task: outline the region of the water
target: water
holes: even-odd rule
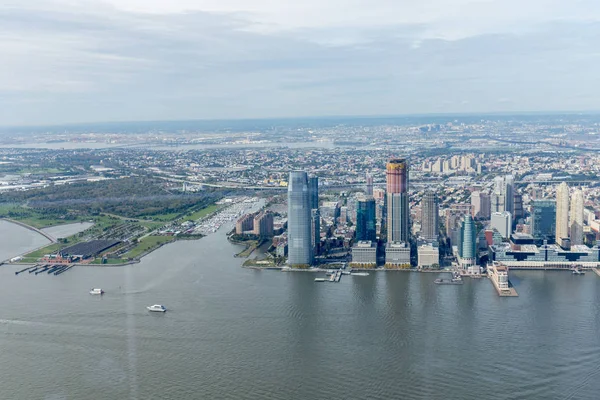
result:
[[[0,315],[0,398],[9,399],[211,399],[597,399],[600,388],[600,278],[591,272],[579,278],[564,272],[515,272],[512,277],[520,298],[499,298],[488,280],[467,281],[461,286],[434,286],[436,274],[398,273],[375,273],[365,277],[344,276],[339,284],[315,283],[313,274],[240,269],[241,260],[233,257],[239,248],[226,242],[223,230],[199,241],[181,241],[157,250],[137,265],[126,267],[79,267],[59,276],[14,274],[15,267],[0,266],[0,299],[3,305]],[[164,314],[147,313],[145,306],[161,302],[171,310]],[[91,287],[102,287],[107,293],[102,297],[88,295]]]

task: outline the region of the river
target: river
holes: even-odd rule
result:
[[[487,279],[467,280],[463,286],[435,286],[436,275],[400,272],[374,273],[366,277],[343,277],[340,283],[315,283],[313,274],[240,269],[241,260],[232,257],[240,248],[226,241],[225,228],[198,241],[181,241],[165,246],[145,257],[140,264],[124,267],[77,267],[59,276],[24,274],[14,276],[17,267],[0,266],[0,358],[0,399],[292,399],[597,399],[600,389],[600,279],[597,275],[573,276],[565,272],[513,272],[512,278],[520,297],[500,299]],[[22,247],[38,245],[35,233],[0,222],[1,252],[14,251],[18,237],[33,235]],[[148,313],[144,307],[157,303],[167,305],[168,313]],[[107,293],[101,297],[87,294],[91,287],[102,287]]]

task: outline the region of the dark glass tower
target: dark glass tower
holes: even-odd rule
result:
[[[532,235],[538,244],[542,244],[545,239],[550,243],[554,243],[556,228],[556,201],[548,199],[541,199],[539,200],[533,200],[531,207],[531,229]]]
[[[357,240],[363,240],[376,241],[376,202],[372,196],[367,196],[369,197],[359,199],[357,203],[356,236]]]

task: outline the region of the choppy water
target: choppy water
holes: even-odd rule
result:
[[[0,399],[487,399],[599,399],[600,384],[600,278],[591,273],[578,277],[562,272],[515,272],[512,277],[520,298],[498,298],[489,280],[467,281],[464,286],[434,286],[435,274],[379,273],[364,277],[343,277],[339,284],[313,283],[314,274],[247,270],[239,267],[241,260],[232,257],[238,250],[219,233],[197,241],[183,241],[161,248],[137,265],[124,268],[79,267],[57,277],[45,275],[14,275],[15,267],[0,267]],[[164,314],[149,314],[146,305],[163,303],[171,310]],[[100,286],[108,292],[102,297],[89,296],[88,289]],[[4,238],[7,230],[0,224]]]

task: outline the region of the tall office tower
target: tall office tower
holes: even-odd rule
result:
[[[458,248],[460,259],[460,266],[465,269],[477,265],[477,237],[475,224],[470,214],[466,214],[464,218],[461,229],[460,242]]]
[[[495,229],[501,234],[504,239],[508,238],[512,232],[512,217],[510,213],[506,211],[502,212],[495,212],[491,214],[491,220],[490,224],[491,228]]]
[[[460,235],[463,217],[467,214],[471,214],[471,205],[464,203],[458,203],[453,205],[448,209],[446,211],[445,225],[446,227],[446,236],[450,238],[452,246],[458,245],[460,242]]]
[[[531,204],[531,229],[532,235],[536,241],[537,244],[541,244],[546,240],[550,243],[555,242],[556,224],[556,201],[548,199],[534,199]]]
[[[491,198],[491,212],[500,212],[507,211],[514,215],[514,178],[511,174],[503,177],[496,177],[494,180],[494,189]]]
[[[314,176],[309,178],[309,188],[310,208],[313,209],[318,209],[319,207],[319,200],[318,181],[318,177]]]
[[[422,205],[422,211],[421,232],[424,239],[428,241],[435,241],[438,239],[439,229],[439,209],[437,197],[433,192],[429,191],[424,194]]]
[[[504,177],[504,203],[505,207],[504,211],[510,212],[513,217],[515,209],[514,204],[514,175],[508,175]]]
[[[514,212],[513,216],[513,220],[518,221],[523,218],[524,218],[523,199],[522,194],[519,193],[515,191],[514,196],[514,206],[513,210]]]
[[[289,173],[288,190],[288,264],[291,266],[302,267],[312,265],[312,255],[313,244],[312,240],[310,197],[308,178],[306,172],[298,171],[294,171]]]
[[[583,228],[584,206],[584,199],[582,190],[576,189],[573,193],[571,198],[570,219],[570,241],[571,245],[579,245],[583,244]]]
[[[318,177],[314,176],[309,178],[309,197],[311,213],[311,243],[313,243],[313,248],[312,253],[313,257],[319,254],[320,240],[320,221],[319,198],[318,181]]]
[[[367,196],[373,196],[373,176],[369,173],[367,173],[366,176],[366,189],[365,191]]]
[[[359,198],[357,202],[356,219],[356,239],[359,241],[376,241],[376,202],[372,196],[368,196],[363,198]]]
[[[487,193],[483,193],[479,191],[474,191],[471,196],[471,210],[473,218],[489,219],[491,212],[491,206],[490,197]]]
[[[409,168],[407,160],[403,159],[391,159],[387,164],[386,170],[387,190],[387,242],[408,242],[409,238],[409,199],[408,195],[409,177]]]
[[[317,209],[311,209],[311,241],[313,244],[313,256],[319,255],[320,251],[320,218],[321,220],[320,211],[317,207]]]
[[[569,188],[567,184],[563,181],[558,187],[556,191],[556,228],[555,239],[557,244],[562,245],[562,239],[566,239],[569,238]]]

